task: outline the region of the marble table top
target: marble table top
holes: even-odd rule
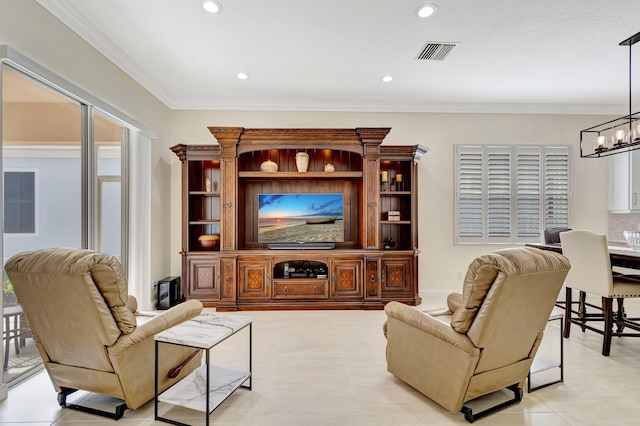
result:
[[[203,349],[211,348],[229,336],[237,332],[251,323],[251,318],[234,315],[228,315],[216,313],[204,313],[199,316],[191,319],[169,329],[155,335],[155,340],[161,342],[176,344]]]

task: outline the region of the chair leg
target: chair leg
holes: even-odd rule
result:
[[[572,312],[572,289],[566,286],[565,293],[565,303],[566,309],[565,307],[564,326],[563,337],[568,339],[570,335],[570,331]]]
[[[10,344],[10,338],[11,332],[7,330],[9,329],[5,327],[4,334],[5,338],[4,339],[5,348],[4,352],[3,371],[6,371],[8,367],[9,352]]]
[[[587,307],[586,304],[586,292],[580,290],[579,295],[579,302],[578,315],[581,320],[581,326],[582,332],[585,332],[586,328]]]
[[[617,333],[622,333],[624,328],[625,328],[625,324],[624,322],[626,315],[624,311],[624,305],[623,307],[624,299],[625,298],[617,298],[617,303],[618,309],[616,313],[616,319],[615,321],[617,329]]]
[[[602,356],[609,356],[613,331],[613,298],[602,297],[602,303],[604,319],[604,337],[602,351]]]

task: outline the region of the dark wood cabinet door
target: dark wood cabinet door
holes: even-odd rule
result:
[[[201,257],[188,257],[187,259],[189,274],[188,278],[187,295],[188,298],[195,298],[208,301],[216,301],[220,299],[220,264],[219,257],[207,256]]]
[[[349,297],[350,298],[363,296],[362,283],[362,260],[349,260],[347,261],[339,261],[331,262],[331,298]]]
[[[238,260],[238,274],[239,298],[271,298],[271,262],[267,261],[248,261]]]
[[[401,293],[411,294],[412,290],[413,275],[412,270],[412,257],[391,257],[382,259],[382,291],[383,297]]]

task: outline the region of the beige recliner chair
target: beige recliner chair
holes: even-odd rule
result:
[[[200,314],[203,306],[199,301],[191,300],[178,305],[156,316],[139,315],[136,299],[128,294],[128,285],[124,271],[115,257],[86,250],[56,248],[20,253],[7,261],[5,268],[32,331],[34,340],[56,391],[60,405],[117,419],[122,416],[126,408],[135,409],[154,398],[154,335]],[[201,356],[190,357],[194,349],[171,345],[160,345],[159,387],[162,391],[200,366]],[[76,390],[83,390],[111,396],[125,401],[112,413],[66,403],[66,396]],[[180,372],[174,379],[167,376],[171,368],[178,368]]]
[[[397,302],[390,302],[384,307],[388,318],[384,328],[387,339],[387,367],[390,372],[451,412],[462,411],[469,422],[521,400],[523,386],[560,289],[570,267],[568,260],[560,254],[528,247],[500,250],[477,258],[471,264],[466,275],[462,294],[454,293],[447,298],[448,309],[424,312]],[[463,405],[468,401],[507,387],[515,393],[513,399],[475,414],[470,407]]]

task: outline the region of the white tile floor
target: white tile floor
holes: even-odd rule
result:
[[[257,311],[236,313],[253,318],[253,391],[239,389],[210,416],[211,423],[218,425],[306,425],[434,425],[467,424],[462,414],[448,412],[386,372],[385,341],[381,329],[386,317],[383,311]],[[523,402],[475,422],[490,425],[637,425],[640,402],[640,338],[614,338],[610,357],[601,356],[601,336],[573,328],[571,338],[565,341],[565,382],[524,395]],[[116,425],[113,421],[59,407],[45,371],[11,389],[7,400],[0,402],[0,425]],[[227,366],[240,369],[246,362],[247,337],[241,333],[222,344],[214,354],[215,361]],[[153,420],[153,401],[136,410],[127,410],[117,425],[164,425]],[[164,407],[165,416],[192,424],[204,424],[203,414],[182,409]],[[558,348],[558,328],[549,326],[544,344],[544,355],[554,356]],[[444,299],[431,298],[421,305],[425,309],[444,306]],[[106,398],[92,397],[102,405]]]

